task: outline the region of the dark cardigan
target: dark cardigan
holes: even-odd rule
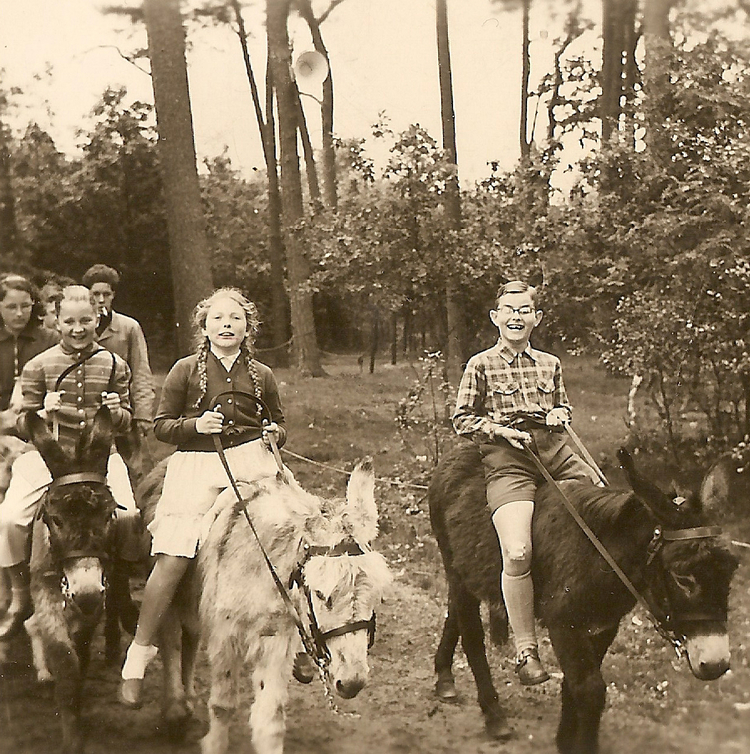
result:
[[[175,445],[179,451],[214,451],[213,436],[197,433],[195,420],[209,408],[213,398],[222,392],[232,390],[254,393],[254,387],[243,356],[239,356],[229,373],[213,353],[209,352],[207,360],[207,392],[196,409],[195,404],[200,394],[197,355],[193,354],[176,362],[165,379],[154,424],[156,438],[164,442]],[[225,417],[222,445],[229,447],[260,438],[262,434],[261,418],[258,413],[256,403],[247,399],[226,397],[220,400],[220,410]],[[285,419],[281,406],[276,380],[270,368],[260,362],[254,361],[261,385],[261,398],[268,407],[273,421],[279,425],[278,445],[282,446],[286,439]]]

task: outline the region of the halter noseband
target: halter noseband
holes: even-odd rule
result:
[[[77,472],[63,475],[52,480],[49,486],[50,491],[63,486],[80,483],[95,483],[107,486],[107,480],[106,475],[95,472]]]

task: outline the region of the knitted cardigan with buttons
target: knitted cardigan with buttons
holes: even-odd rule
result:
[[[242,354],[238,357],[229,372],[213,353],[209,351],[206,365],[207,391],[196,409],[195,404],[201,392],[197,353],[178,360],[167,375],[163,385],[154,425],[156,437],[163,442],[176,445],[178,451],[214,451],[213,436],[197,433],[195,420],[209,408],[214,397],[223,392],[233,390],[255,394],[255,389]],[[262,433],[261,419],[254,401],[241,397],[226,396],[220,400],[220,411],[225,415],[222,445],[229,447],[260,438]],[[276,381],[271,368],[254,360],[261,384],[260,397],[268,407],[273,421],[279,425],[278,445],[282,446],[286,439],[286,429]]]

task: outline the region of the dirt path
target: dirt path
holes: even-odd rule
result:
[[[432,695],[432,657],[443,610],[442,597],[433,590],[412,585],[402,577],[378,616],[378,636],[371,654],[371,683],[355,700],[340,703],[343,710],[359,717],[331,713],[317,682],[307,688],[291,682],[286,754],[488,754],[495,751],[522,754],[554,752],[554,733],[559,709],[560,675],[541,687],[523,689],[512,678],[511,662],[501,650],[493,649],[490,657],[498,689],[518,735],[504,746],[485,738],[472,680],[461,654],[457,655],[457,680],[463,703],[443,706]],[[629,618],[605,661],[605,677],[612,682],[602,728],[602,747],[604,754],[705,754],[736,754],[750,750],[750,669],[748,665],[748,623],[746,606],[736,623],[734,671],[718,682],[703,685],[692,678],[683,664],[672,663],[673,655],[649,627]],[[206,718],[205,665],[200,665],[197,722],[186,729],[182,742],[170,741],[159,728],[158,701],[159,672],[150,672],[146,690],[147,706],[139,712],[124,711],[115,700],[118,670],[105,665],[99,638],[86,689],[87,754],[197,754]],[[0,753],[5,754],[50,754],[56,750],[58,731],[50,691],[37,685],[29,669],[22,665],[6,666],[0,681]],[[231,739],[231,754],[253,754],[244,726],[245,712],[235,719]],[[748,565],[744,564],[739,587],[747,602]],[[542,649],[551,667],[555,664],[547,644]],[[16,641],[16,654],[24,647]]]

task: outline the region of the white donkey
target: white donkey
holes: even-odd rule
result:
[[[191,580],[182,588],[173,604],[179,615],[164,619],[165,630],[160,642],[165,674],[165,717],[173,724],[192,712],[192,676],[197,644],[190,606],[199,600],[200,632],[205,641],[210,665],[209,731],[201,741],[203,754],[223,754],[228,748],[229,724],[238,705],[238,681],[244,676],[251,677],[253,696],[249,719],[252,743],[257,754],[282,754],[285,734],[284,712],[295,653],[301,645],[293,612],[283,598],[259,546],[259,539],[310,636],[320,649],[327,684],[343,698],[353,698],[365,685],[369,671],[367,656],[375,631],[375,611],[392,579],[384,557],[369,548],[378,531],[372,465],[365,460],[352,472],[345,500],[325,500],[304,491],[289,474],[239,486],[244,502],[239,505],[232,491],[227,489],[218,500],[220,511],[201,548]],[[143,488],[151,499],[158,493],[158,466]],[[253,535],[245,510],[259,537]]]

